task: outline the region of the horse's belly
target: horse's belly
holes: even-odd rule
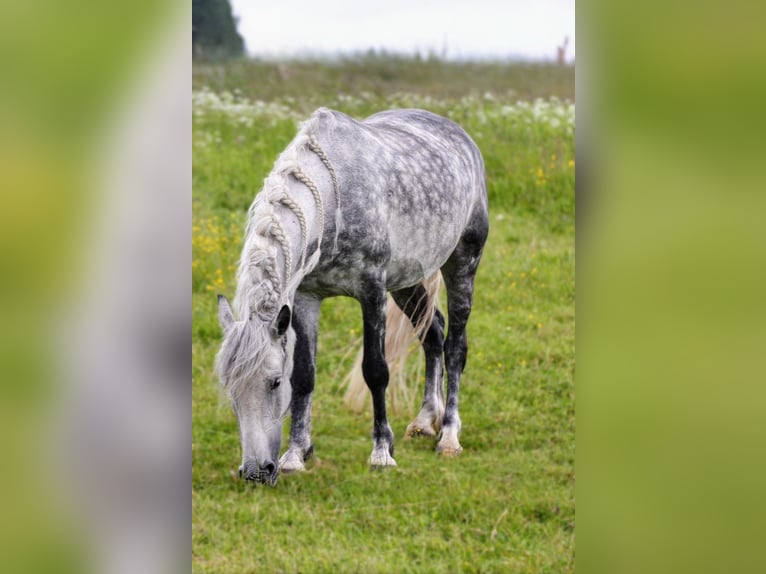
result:
[[[388,291],[394,291],[416,285],[440,269],[455,247],[443,243],[431,249],[416,248],[403,252],[392,250],[391,256],[386,266],[386,287]],[[333,265],[331,264],[321,265],[304,278],[300,286],[301,291],[323,297],[328,297],[342,295],[354,295],[362,289],[360,268],[355,265],[351,267]]]
[[[442,267],[455,249],[465,225],[462,217],[449,218],[432,214],[426,217],[393,211],[389,213],[387,234],[372,241],[371,225],[348,226],[349,237],[343,237],[338,248],[342,256],[329,255],[322,258],[316,268],[305,277],[300,289],[323,297],[347,294],[353,296],[364,291],[362,275],[378,265],[375,261],[384,260],[387,291],[394,291],[419,284]],[[381,252],[381,242],[385,247]]]

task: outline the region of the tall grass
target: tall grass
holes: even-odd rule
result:
[[[193,571],[202,572],[571,572],[574,568],[574,109],[571,103],[572,71],[551,66],[461,65],[436,61],[369,58],[357,61],[269,63],[253,62],[195,66],[193,134],[193,486]],[[456,120],[473,136],[486,158],[492,229],[477,279],[474,309],[469,326],[469,359],[460,395],[464,454],[454,461],[436,456],[433,441],[402,441],[408,417],[392,416],[399,468],[372,473],[365,464],[371,448],[371,413],[355,415],[344,407],[342,380],[352,360],[349,350],[362,331],[359,305],[345,298],[327,300],[322,308],[313,415],[316,458],[303,475],[283,477],[275,489],[255,488],[235,478],[240,454],[236,420],[218,391],[211,367],[221,337],[215,313],[215,292],[232,293],[246,211],[277,156],[295,134],[297,123],[322,104],[360,118],[390,107],[423,107]]]
[[[193,75],[193,89],[197,90],[207,87],[218,93],[237,90],[249,98],[270,101],[287,97],[294,98],[299,109],[303,114],[320,105],[326,105],[325,98],[340,94],[358,94],[367,92],[381,99],[398,92],[413,92],[441,99],[457,100],[470,93],[503,95],[510,93],[513,98],[524,100],[553,97],[565,100],[574,100],[574,66],[567,66],[496,62],[451,62],[435,58],[408,58],[373,53],[354,57],[340,57],[335,60],[304,60],[276,62],[253,60],[234,61],[227,64],[201,63],[195,65]]]

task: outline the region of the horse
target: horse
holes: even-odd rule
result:
[[[394,435],[388,421],[385,394],[390,379],[385,347],[387,315],[403,310],[420,336],[425,356],[425,388],[421,411],[407,429],[406,436],[438,436],[437,451],[450,457],[461,453],[458,393],[467,353],[466,325],[472,308],[474,281],[489,229],[488,205],[483,157],[475,143],[460,126],[448,119],[423,110],[409,109],[382,111],[360,122],[338,111],[320,108],[306,121],[278,159],[248,211],[233,308],[226,297],[218,294],[218,315],[224,338],[216,360],[216,370],[238,418],[242,451],[239,475],[249,481],[275,486],[279,473],[302,471],[314,450],[311,438],[311,405],[315,382],[318,319],[321,302],[329,296],[351,296],[360,302],[363,322],[362,374],[371,394],[373,407],[373,447],[368,463],[373,468],[394,467]],[[438,308],[433,279],[440,273],[447,291],[448,331],[445,339],[445,317]],[[282,423],[289,409],[291,420],[288,448],[281,458]],[[447,372],[447,397],[444,401],[444,366]],[[388,293],[398,309],[388,303]]]

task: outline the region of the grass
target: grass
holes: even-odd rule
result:
[[[255,62],[196,66],[194,80],[193,365],[192,571],[196,572],[573,572],[574,566],[574,165],[573,111],[564,100],[574,87],[570,71],[547,66],[478,66],[379,58],[371,65],[360,62],[266,64]],[[322,308],[313,417],[316,455],[303,474],[281,478],[275,489],[253,487],[235,478],[240,455],[237,422],[216,385],[211,366],[220,341],[214,292],[232,293],[245,213],[277,155],[296,133],[296,122],[319,103],[360,117],[396,105],[425,107],[458,120],[480,145],[486,161],[490,191],[491,231],[477,279],[474,309],[468,328],[470,351],[461,391],[462,456],[445,460],[434,453],[434,440],[403,441],[403,433],[417,404],[391,416],[399,467],[378,473],[365,466],[371,449],[371,412],[356,414],[344,407],[342,379],[350,365],[349,349],[362,331],[359,304],[348,298],[329,299]],[[514,80],[540,88],[529,95],[511,92]],[[466,78],[472,74],[476,82],[444,85],[444,78]]]
[[[435,58],[410,58],[376,54],[352,57],[329,62],[322,60],[301,60],[276,63],[256,60],[243,60],[222,64],[196,62],[193,73],[193,89],[197,90],[206,87],[218,92],[238,90],[251,99],[271,101],[288,97],[295,99],[300,111],[306,113],[319,106],[327,104],[325,98],[345,94],[371,93],[380,98],[385,98],[392,94],[406,92],[425,94],[435,98],[457,100],[469,93],[503,95],[511,92],[514,98],[525,100],[555,96],[563,100],[574,100],[574,66],[480,62],[453,63]]]

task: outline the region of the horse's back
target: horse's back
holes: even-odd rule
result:
[[[343,231],[340,237],[347,249],[385,261],[388,287],[392,290],[415,284],[441,267],[450,255],[477,212],[485,218],[487,204],[483,162],[477,146],[461,127],[447,119],[423,110],[408,109],[380,112],[359,123],[342,113],[323,110],[328,126],[319,139],[326,141],[327,151],[336,167],[341,188],[341,207],[343,214]]]
[[[329,136],[336,161],[346,165],[356,178],[371,190],[381,187],[380,175],[401,176],[403,171],[412,176],[416,176],[420,187],[415,189],[403,184],[405,179],[384,182],[387,193],[437,195],[443,200],[452,200],[451,194],[472,194],[484,184],[484,165],[480,151],[469,135],[457,124],[449,119],[421,109],[401,109],[379,112],[360,122],[340,112],[324,109],[320,112],[325,116],[324,130]],[[439,180],[439,175],[453,179]]]

